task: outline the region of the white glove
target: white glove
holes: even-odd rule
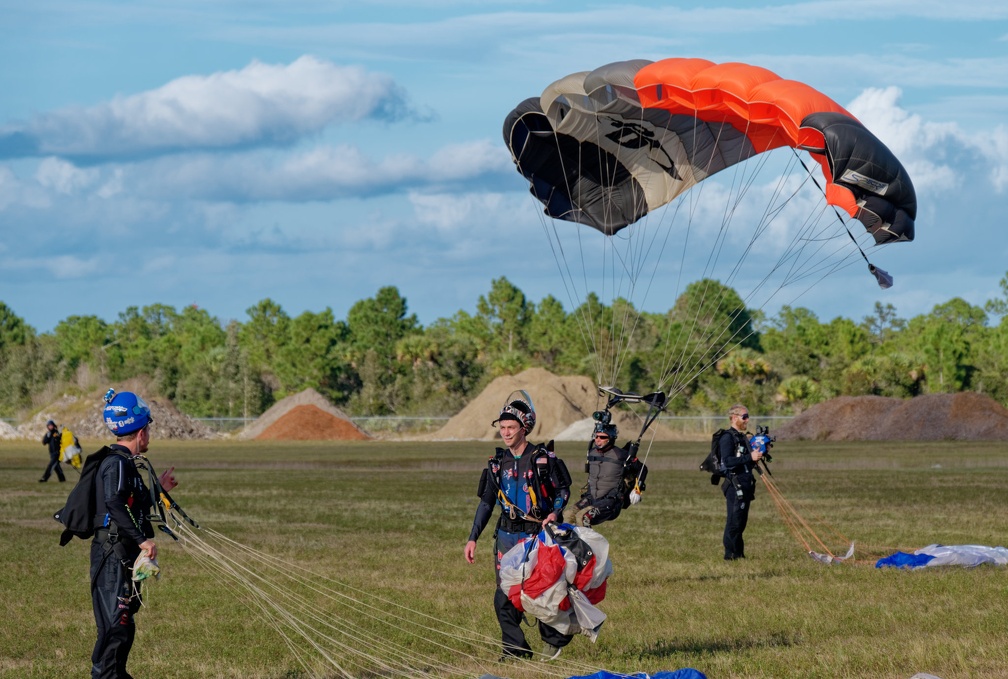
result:
[[[640,493],[635,489],[630,493],[629,497],[631,505],[636,505],[641,501],[642,497]]]

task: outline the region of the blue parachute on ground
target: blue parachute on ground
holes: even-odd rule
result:
[[[569,679],[622,679],[626,678],[641,679],[706,679],[706,675],[692,668],[684,668],[674,671],[662,671],[652,675],[642,673],[638,673],[630,675],[612,673],[607,671],[603,671],[590,675],[570,677]]]
[[[645,673],[623,674],[609,672],[604,670],[590,675],[579,675],[570,677],[567,679],[707,679],[706,675],[696,669],[690,668],[684,668],[673,671],[661,671],[655,674],[650,675]],[[501,679],[492,675],[484,675],[479,679]]]
[[[945,545],[933,544],[915,551],[913,554],[898,551],[891,555],[880,559],[876,563],[876,568],[892,567],[913,569],[936,566],[953,566],[975,567],[985,563],[1002,566],[1008,566],[1008,548],[977,545]]]

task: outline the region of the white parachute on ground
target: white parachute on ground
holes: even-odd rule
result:
[[[609,548],[608,541],[598,532],[588,528],[563,524],[545,529],[535,536],[522,540],[502,557],[500,568],[501,587],[518,610],[528,613],[564,634],[584,634],[594,642],[606,616],[596,606],[605,596],[607,578],[614,571],[608,556]]]

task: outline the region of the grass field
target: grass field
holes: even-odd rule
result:
[[[1008,571],[997,567],[902,570],[874,568],[874,559],[900,549],[908,552],[932,543],[1002,545],[1008,544],[1008,448],[1005,444],[936,442],[907,444],[778,443],[772,466],[779,489],[807,518],[822,517],[857,544],[856,562],[826,566],[808,557],[780,519],[764,488],[758,492],[746,534],[748,560],[725,563],[721,558],[724,499],[697,468],[706,444],[657,444],[647,456],[650,473],[645,501],[599,529],[609,539],[615,571],[601,607],[609,616],[596,644],[577,637],[556,664],[496,664],[497,644],[465,642],[467,659],[439,650],[465,676],[567,676],[595,671],[650,672],[694,666],[709,677],[908,677],[923,671],[948,679],[1008,677]],[[244,545],[353,588],[358,598],[380,597],[405,607],[399,631],[389,633],[388,648],[420,648],[426,635],[410,628],[415,611],[492,639],[500,638],[491,603],[493,583],[490,529],[480,539],[475,566],[466,564],[461,553],[471,525],[478,475],[492,447],[487,444],[155,442],[149,456],[158,469],[174,464],[180,485],[172,494],[199,523]],[[59,528],[50,515],[62,505],[71,484],[35,483],[48,458],[35,442],[0,442],[0,606],[0,678],[87,677],[94,634],[88,587],[86,542],[58,547]],[[164,535],[160,537],[162,578],[149,586],[129,667],[136,677],[311,677],[272,626],[248,607],[230,584]],[[582,445],[559,445],[578,486],[584,481]],[[841,554],[847,547],[838,539],[829,546]],[[365,619],[353,621],[362,630],[372,630]],[[528,629],[529,640],[538,649],[537,633]],[[344,676],[334,670],[317,676]]]

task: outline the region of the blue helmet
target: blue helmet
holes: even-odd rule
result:
[[[131,392],[124,392],[116,393],[113,389],[109,389],[105,396],[104,421],[109,430],[117,436],[124,436],[140,430],[153,421],[148,404],[139,396]]]

